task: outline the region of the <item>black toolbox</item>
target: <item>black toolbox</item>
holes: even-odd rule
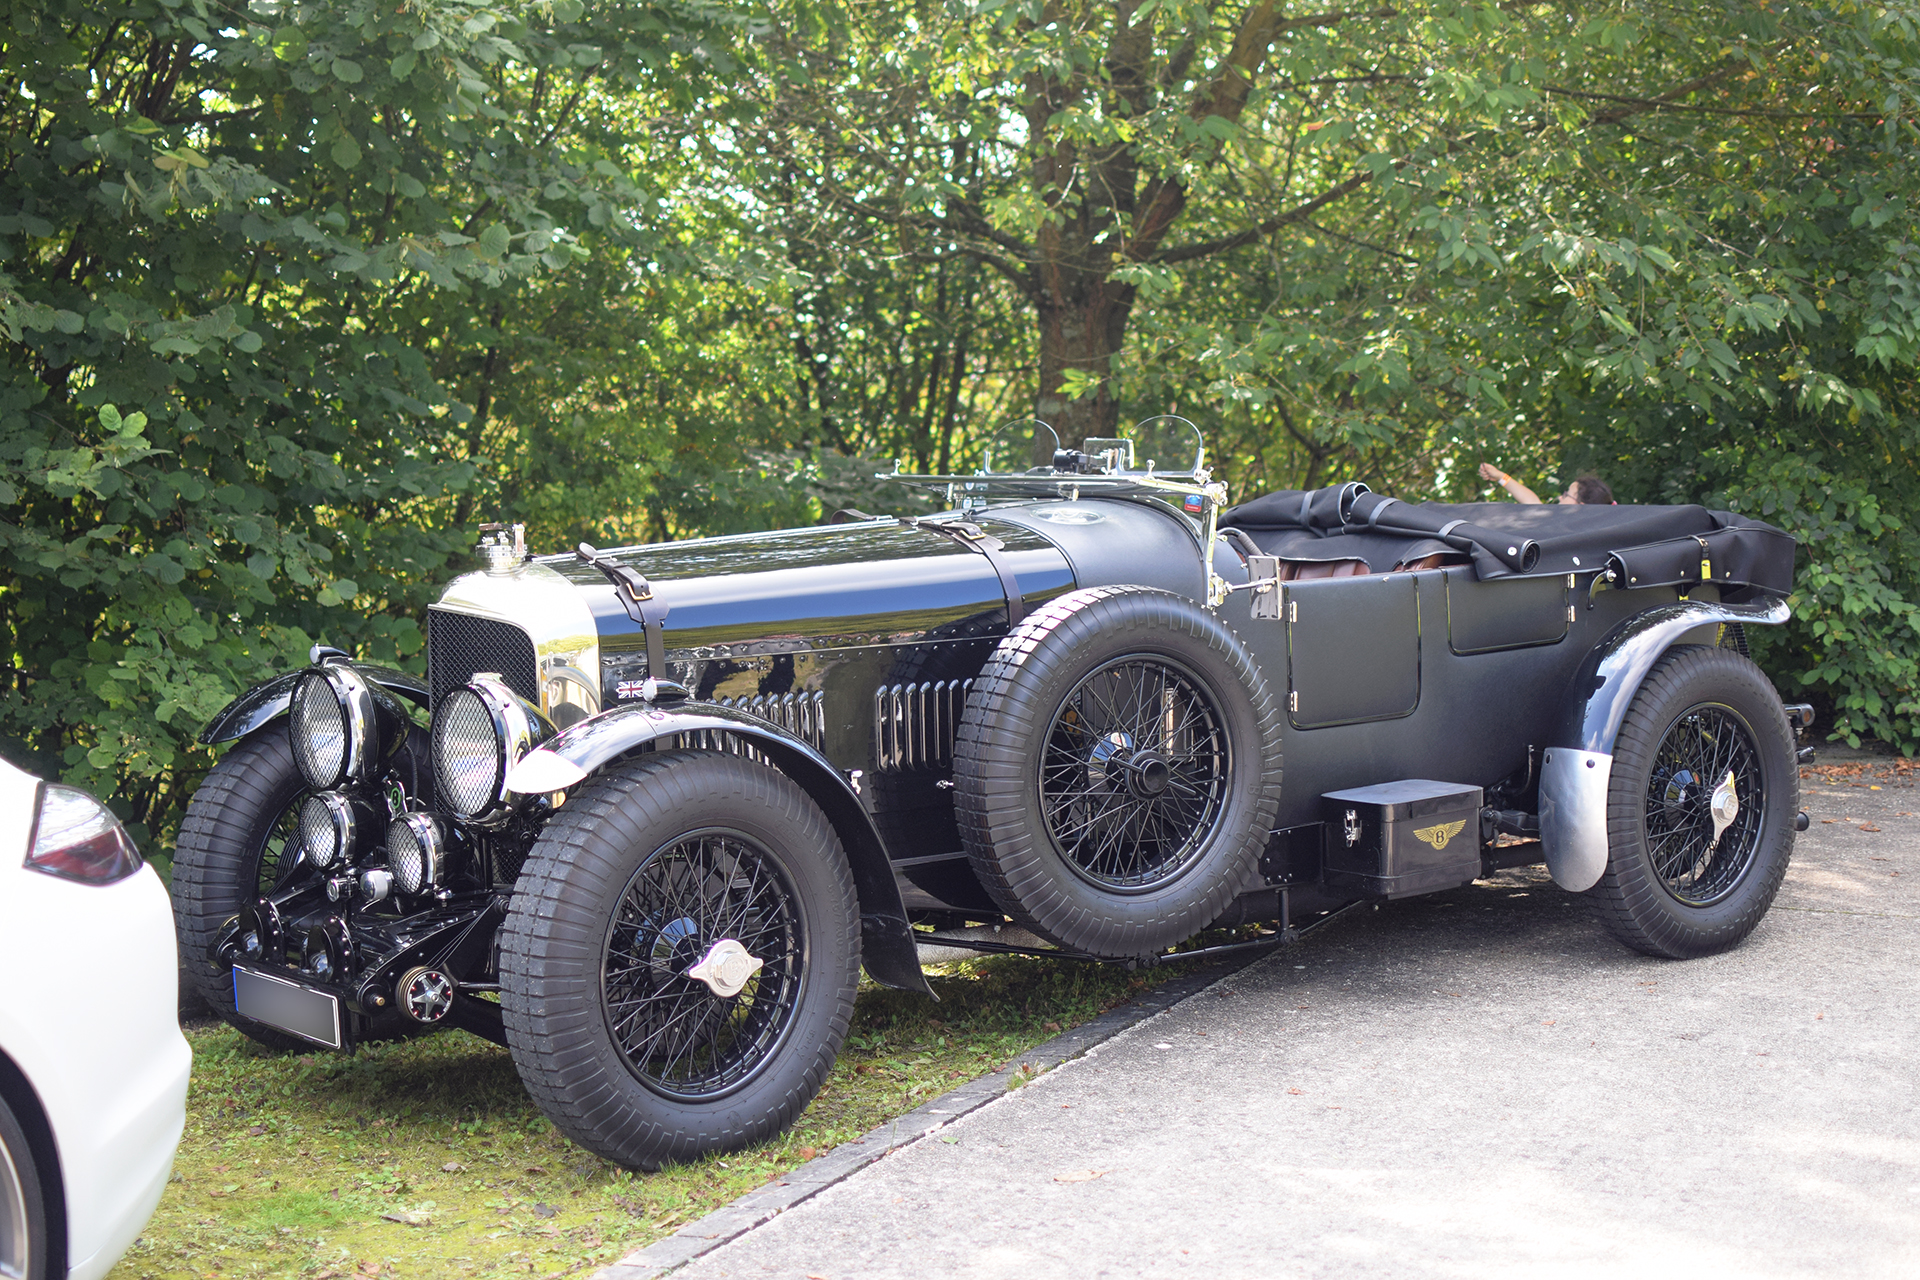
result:
[[[1395,898],[1454,887],[1474,880],[1481,872],[1479,813],[1484,801],[1481,788],[1416,778],[1323,794],[1325,884],[1331,888],[1353,890],[1369,896]]]

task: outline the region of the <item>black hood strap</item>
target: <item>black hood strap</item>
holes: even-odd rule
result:
[[[902,527],[939,534],[984,556],[1000,581],[1007,604],[1009,627],[1017,626],[1025,615],[1024,598],[1016,576],[1004,557],[1005,543],[970,521],[924,519],[919,517],[893,516]],[[833,513],[829,523],[867,522],[887,519],[852,508],[844,508]]]
[[[958,520],[939,520],[899,517],[900,523],[906,527],[939,534],[984,556],[999,579],[1006,602],[1009,628],[1017,626],[1025,616],[1024,597],[1016,575],[1004,555],[1005,543],[971,522]]]
[[[1018,625],[1025,615],[1024,599],[1017,577],[1004,557],[1005,543],[971,522],[962,520],[941,520],[895,515],[895,520],[904,528],[936,533],[984,556],[1000,581],[1006,601],[1010,628]],[[852,508],[844,508],[833,513],[829,523],[867,522],[887,519]]]
[[[630,618],[642,626],[646,641],[648,676],[656,680],[671,679],[666,669],[663,632],[663,624],[670,607],[655,596],[647,579],[633,567],[620,563],[583,542],[575,549],[577,557],[606,576],[614,585],[617,597]]]

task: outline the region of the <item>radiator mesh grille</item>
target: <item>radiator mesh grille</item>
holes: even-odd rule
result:
[[[538,671],[534,645],[525,631],[511,623],[430,607],[427,632],[430,699],[435,706],[448,693],[465,685],[477,671],[498,672],[512,691],[538,706]]]
[[[874,728],[875,768],[883,772],[950,763],[958,724],[973,679],[884,685],[876,691]]]

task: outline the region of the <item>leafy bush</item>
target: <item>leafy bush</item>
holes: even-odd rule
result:
[[[613,352],[646,236],[636,221],[658,194],[640,187],[627,148],[658,81],[681,98],[730,64],[697,21],[642,7],[488,3],[264,0],[242,10],[204,0],[0,2],[6,159],[0,194],[0,622],[8,672],[0,697],[0,739],[20,762],[106,793],[147,839],[163,838],[207,758],[193,735],[234,692],[295,662],[318,637],[378,660],[419,663],[422,592],[446,572],[500,492],[496,453],[513,450],[526,426],[499,412],[514,388],[541,389],[538,365],[558,345]],[[535,307],[534,300],[583,275],[600,286],[595,306]],[[673,183],[670,146],[650,177]],[[576,319],[563,334],[547,329],[556,313]]]

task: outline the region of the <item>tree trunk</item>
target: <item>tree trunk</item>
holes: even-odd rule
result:
[[[1076,448],[1088,436],[1113,437],[1118,425],[1119,404],[1114,394],[1113,362],[1120,353],[1133,299],[1133,288],[1094,272],[1062,269],[1063,264],[1054,262],[1044,265],[1050,280],[1037,307],[1040,331],[1039,380],[1035,415],[1053,427],[1063,448]],[[1064,389],[1068,370],[1076,370],[1097,381],[1097,389],[1079,399],[1069,398]],[[1051,461],[1052,439],[1038,431],[1034,454],[1036,465]]]
[[[1153,49],[1150,24],[1132,22],[1139,0],[1120,0],[1100,76],[1056,80],[1039,73],[1029,75],[1028,123],[1032,139],[1054,141],[1034,154],[1030,172],[1035,191],[1048,204],[1051,215],[1038,230],[1031,292],[1040,326],[1039,373],[1035,415],[1052,426],[1064,448],[1077,448],[1088,436],[1113,437],[1118,423],[1115,375],[1134,296],[1133,287],[1112,278],[1116,250],[1125,242],[1112,233],[1134,222],[1139,164],[1129,143],[1108,140],[1085,151],[1054,133],[1053,116],[1097,94],[1107,112],[1137,117],[1149,105]],[[1070,371],[1095,381],[1093,390],[1077,399],[1066,394]],[[1036,431],[1035,463],[1050,462],[1051,439]]]

